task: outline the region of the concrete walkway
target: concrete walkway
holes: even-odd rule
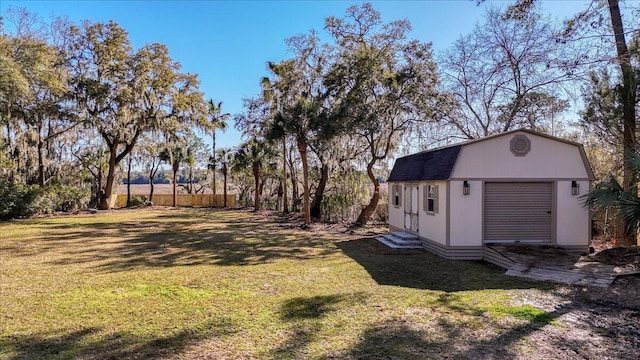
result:
[[[512,276],[516,276],[541,281],[550,281],[575,285],[601,287],[605,288],[610,286],[618,275],[615,274],[613,266],[601,264],[603,267],[581,269],[577,268],[566,269],[560,268],[549,268],[533,266],[519,263],[517,263],[507,270],[506,274]],[[610,267],[609,269],[604,267]]]
[[[600,263],[578,254],[570,253],[556,247],[545,247],[517,246],[504,246],[493,248],[514,262],[508,269],[505,274],[541,281],[550,281],[567,284],[608,288],[618,276],[636,274],[640,273],[637,269],[633,269]]]

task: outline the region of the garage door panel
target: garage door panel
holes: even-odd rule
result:
[[[552,183],[485,183],[484,206],[484,236],[485,242],[498,241],[542,241],[547,242],[551,240]]]

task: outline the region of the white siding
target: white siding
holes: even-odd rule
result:
[[[579,197],[589,191],[589,181],[578,181],[580,191],[580,195],[571,195],[571,181],[558,181],[557,184],[557,238],[556,243],[561,246],[587,246],[590,238],[590,231],[589,214],[588,209],[582,206],[584,200]]]
[[[589,191],[589,172],[585,167],[579,146],[525,132],[516,132],[468,144],[462,147],[449,181],[419,181],[418,207],[419,235],[423,238],[451,247],[470,247],[483,245],[483,207],[484,183],[496,181],[515,182],[553,182],[552,241],[561,246],[587,246],[590,239],[590,219],[588,210],[583,207],[579,196],[571,195],[571,181],[576,180],[580,185],[580,196]],[[425,200],[424,191],[427,184],[438,184],[438,212],[434,214],[427,213],[423,204]],[[510,141],[516,135],[525,135],[531,142],[530,151],[524,156],[516,156],[512,153]],[[393,207],[390,190],[389,225],[404,230],[404,206]],[[463,180],[468,180],[470,187],[470,195],[463,195]]]
[[[511,134],[473,143],[463,146],[461,150],[451,175],[451,179],[572,179],[588,179],[589,175],[586,170],[578,147],[573,145],[524,132],[517,132]],[[510,140],[517,134],[524,134],[531,142],[531,151],[525,156],[515,156],[510,149]]]
[[[446,245],[446,239],[447,223],[446,219],[447,211],[446,195],[448,182],[443,181],[435,181],[431,182],[419,182],[419,199],[420,203],[419,210],[419,235],[427,239]],[[438,213],[433,214],[425,212],[423,203],[425,198],[424,193],[424,187],[429,184],[433,184],[438,186]]]
[[[482,208],[483,194],[482,181],[469,181],[470,191],[470,195],[463,195],[463,181],[452,181],[448,184],[451,188],[450,193],[450,246],[481,246],[483,229],[482,224]]]
[[[393,205],[393,185],[398,184],[404,185],[402,183],[398,183],[394,182],[389,184],[389,189],[388,193],[389,199],[388,205],[389,203],[389,225],[400,229],[404,229],[404,204],[402,203],[397,207]],[[404,194],[401,194],[401,199],[403,199]]]

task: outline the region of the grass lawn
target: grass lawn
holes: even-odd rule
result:
[[[560,353],[590,355],[574,348],[595,343],[593,338],[559,350],[551,343],[539,344],[541,334],[556,334],[559,349],[564,335],[576,330],[561,318],[580,295],[550,285],[504,276],[502,270],[481,262],[451,262],[422,251],[392,251],[363,236],[301,231],[249,212],[202,209],[149,209],[116,211],[91,215],[47,218],[0,223],[0,359],[206,358],[315,359],[375,358],[396,359],[449,358],[504,358],[557,357]],[[555,298],[561,306],[550,308],[530,304],[522,299]],[[593,330],[592,335],[599,339],[607,336]]]

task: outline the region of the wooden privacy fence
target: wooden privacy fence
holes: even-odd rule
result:
[[[224,194],[176,194],[176,206],[183,207],[224,207]],[[153,205],[160,206],[173,206],[173,194],[154,194],[152,199]],[[113,194],[111,198],[111,208],[119,208],[126,207],[127,198],[127,194]],[[236,206],[236,194],[227,194],[227,207],[232,208]],[[143,197],[147,202],[148,196],[146,195],[139,195],[131,194],[132,199],[134,196]]]

